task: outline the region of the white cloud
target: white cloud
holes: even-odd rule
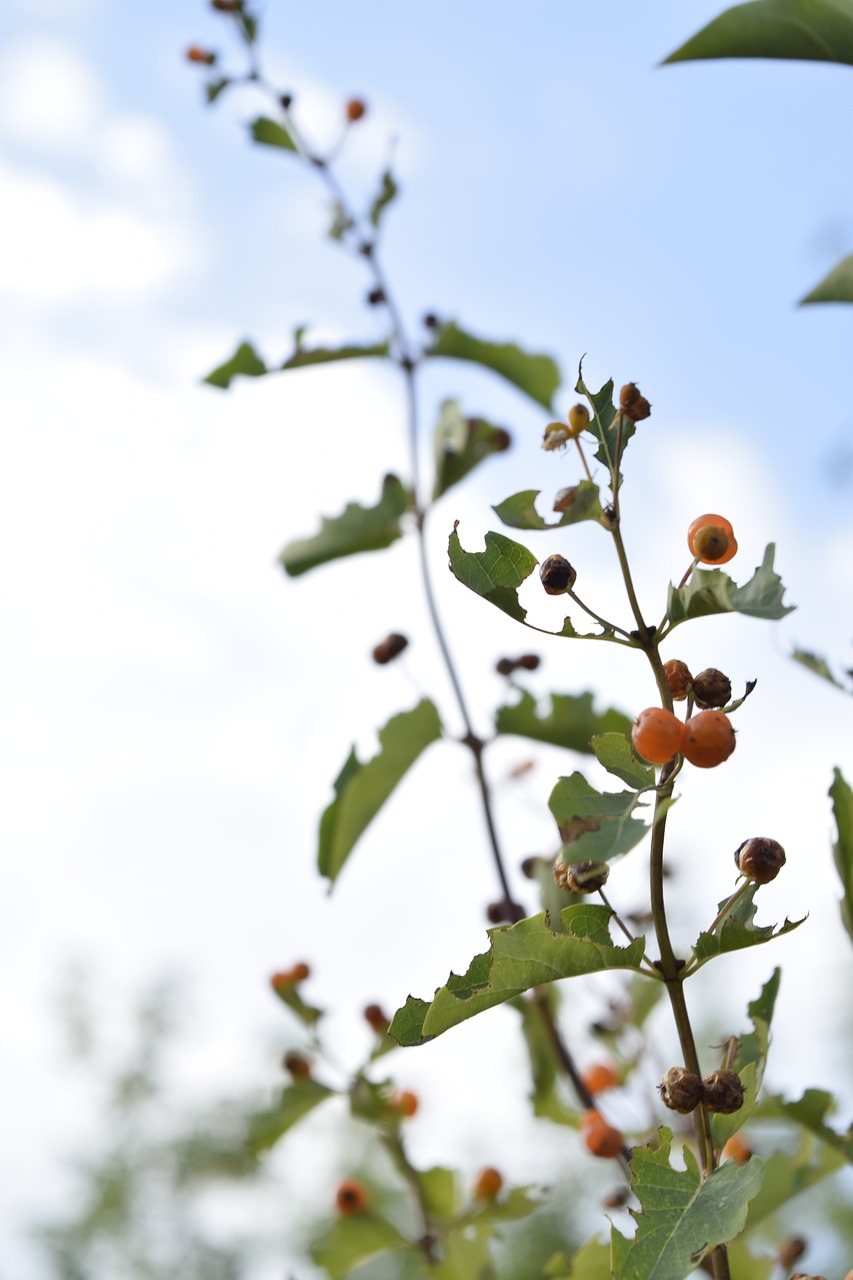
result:
[[[66,154],[69,148],[85,147],[96,123],[103,115],[105,108],[102,92],[93,73],[69,44],[52,38],[32,37],[7,49],[0,60],[0,132],[15,142],[50,152]]]

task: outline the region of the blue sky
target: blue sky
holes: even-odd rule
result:
[[[123,5],[113,0],[9,0],[0,19],[0,345],[7,444],[1,496],[4,553],[8,898],[16,905],[3,930],[3,979],[18,1034],[3,1073],[6,1096],[44,1096],[57,1067],[44,1011],[56,971],[72,956],[88,961],[119,1011],[126,991],[167,968],[197,983],[209,1089],[264,1081],[267,1060],[242,1045],[272,1023],[264,976],[303,955],[318,962],[318,998],[351,1005],[427,991],[482,947],[487,856],[461,874],[455,850],[481,846],[454,752],[425,762],[329,901],[313,873],[314,824],[353,738],[370,753],[374,729],[425,687],[448,699],[427,641],[397,671],[368,670],[364,656],[387,629],[424,630],[416,591],[388,595],[385,565],[353,561],[286,584],[273,565],[280,546],[353,498],[374,501],[382,472],[407,466],[394,373],[368,367],[302,372],[215,392],[198,380],[247,336],[272,360],[287,353],[294,324],[312,322],[319,338],[374,338],[382,332],[361,268],[324,239],[326,196],[289,156],[250,147],[243,123],[262,107],[248,92],[202,106],[203,73],[183,62],[184,47],[199,41],[241,66],[224,21],[198,3]],[[789,664],[794,642],[849,660],[852,561],[849,370],[853,309],[794,304],[853,244],[853,171],[848,154],[853,75],[848,67],[727,63],[657,68],[659,60],[718,10],[713,3],[559,5],[335,3],[265,6],[263,45],[271,77],[294,93],[302,126],[320,144],[336,135],[341,101],[356,92],[371,105],[341,162],[344,181],[366,201],[392,144],[403,196],[388,215],[383,257],[413,331],[426,309],[457,318],[477,333],[555,354],[568,377],[557,403],[565,411],[581,354],[591,383],[637,379],[655,411],[633,450],[624,510],[642,589],[660,594],[683,567],[683,528],[698,510],[723,510],[737,526],[745,578],[771,539],[798,613],[779,627],[715,620],[678,656],[761,680],[722,802],[705,777],[693,782],[701,837],[673,836],[676,856],[734,846],[771,814],[788,831],[798,877],[766,894],[779,916],[799,914],[804,875],[817,934],[842,948],[829,865],[826,791],[834,762],[852,772],[847,701]],[[544,416],[485,373],[446,365],[423,376],[424,421],[448,393],[509,426],[517,445],[435,512],[432,550],[438,572],[453,518],[472,549],[508,492],[570,482],[538,448]],[[442,576],[441,591],[480,717],[500,692],[491,657],[528,642]],[[652,698],[647,679],[599,652],[566,655],[552,647],[537,689],[594,687],[630,711]],[[519,858],[552,839],[543,801],[564,761],[549,753],[528,790],[500,787],[510,841]],[[16,1216],[32,1215],[68,1118],[57,1100],[43,1140],[18,1169]],[[589,529],[575,542],[585,575],[610,599],[612,571]],[[410,812],[433,785],[453,797],[415,840]],[[697,878],[714,901],[727,890],[703,862],[674,894],[688,917]],[[807,977],[819,957],[790,938],[777,957]],[[446,1048],[405,1066],[425,1092]],[[519,757],[518,744],[495,753],[499,778]],[[341,1040],[357,1055],[360,1032],[341,1016]],[[398,584],[410,572],[403,547],[390,552]],[[750,983],[754,996],[770,962],[763,956]],[[782,990],[793,1022],[798,983]],[[406,905],[415,878],[423,914]],[[792,720],[808,726],[785,750]]]

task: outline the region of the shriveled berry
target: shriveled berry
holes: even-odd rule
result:
[[[689,668],[682,660],[672,659],[664,663],[664,670],[672,697],[674,701],[684,701],[690,692],[693,681]]]
[[[669,762],[683,750],[685,726],[672,712],[660,707],[652,707],[645,710],[638,715],[632,727],[632,741],[635,749],[643,758],[651,763],[662,764]]]
[[[368,292],[367,297],[368,304],[374,306],[384,304],[386,300],[385,290],[380,287],[375,287]]]
[[[283,1061],[283,1065],[294,1080],[299,1080],[308,1079],[311,1074],[311,1064],[309,1060],[301,1054],[295,1051],[288,1051],[284,1056]]]
[[[577,894],[586,894],[596,892],[603,887],[609,876],[609,866],[605,863],[592,860],[584,860],[567,865],[560,856],[554,863],[553,876],[558,886],[566,892]]]
[[[538,669],[542,659],[536,654],[527,653],[520,656],[517,660],[517,665],[524,670],[531,671]]]
[[[578,486],[569,486],[559,490],[555,497],[553,506],[553,510],[558,513],[563,513],[569,509],[575,501],[578,491]]]
[[[426,313],[422,318],[423,325],[428,329],[433,330],[439,328],[441,323],[438,316],[433,313]]]
[[[390,1024],[389,1020],[382,1009],[378,1004],[370,1004],[363,1010],[363,1016],[372,1029],[378,1034],[384,1034]]]
[[[390,1109],[397,1111],[405,1118],[411,1118],[418,1111],[419,1101],[417,1097],[413,1092],[405,1090],[398,1090],[393,1093],[389,1102]]]
[[[684,734],[682,750],[686,759],[696,767],[705,768],[715,767],[725,761],[733,753],[736,743],[735,732],[728,717],[720,710],[704,710],[689,718],[683,726]]]
[[[372,651],[372,658],[378,665],[385,665],[391,662],[405,650],[409,643],[407,637],[398,633],[390,633],[383,641],[376,645]]]
[[[369,1194],[363,1184],[353,1179],[347,1179],[340,1183],[336,1191],[335,1201],[338,1212],[346,1217],[364,1212],[369,1206]]]
[[[797,1236],[790,1239],[783,1244],[777,1253],[776,1260],[781,1267],[789,1268],[803,1256],[807,1247],[807,1241],[802,1236]]]
[[[542,448],[548,451],[557,451],[565,448],[571,438],[569,427],[566,424],[554,421],[546,425],[543,437]]]
[[[744,842],[735,853],[735,862],[740,872],[749,879],[759,884],[765,884],[775,879],[787,859],[782,846],[775,840],[765,837],[754,837]]]
[[[578,403],[571,408],[568,413],[569,433],[572,439],[577,439],[583,431],[589,426],[590,418],[590,414],[588,409],[583,403]]]
[[[744,1087],[737,1073],[729,1069],[717,1069],[702,1080],[702,1092],[703,1102],[708,1111],[717,1113],[730,1114],[740,1109],[744,1101]]]
[[[284,93],[279,98],[279,103],[285,111],[289,110],[293,102],[293,95],[289,93]]]
[[[186,55],[187,60],[193,63],[211,66],[215,64],[216,60],[216,53],[196,45],[192,45],[186,51]]]
[[[620,1083],[619,1073],[613,1063],[607,1062],[592,1063],[582,1074],[582,1081],[589,1093],[595,1095],[610,1089],[616,1088]]]
[[[722,1149],[722,1156],[733,1160],[739,1164],[745,1163],[752,1157],[753,1153],[752,1149],[739,1134],[735,1134],[727,1140]]]
[[[503,1188],[503,1177],[499,1170],[493,1167],[485,1167],[479,1174],[474,1184],[472,1192],[473,1198],[477,1200],[494,1200]]]
[[[211,8],[219,12],[230,13],[239,12],[242,7],[242,0],[210,0]]]
[[[704,563],[721,564],[728,562],[736,554],[738,547],[730,522],[723,517],[715,514],[707,514],[696,518],[689,525],[687,539],[691,554]]]
[[[619,406],[622,413],[636,422],[642,420],[650,416],[651,406],[647,399],[641,395],[638,387],[633,383],[627,383],[620,389]]]
[[[581,1129],[587,1149],[593,1154],[601,1158],[614,1158],[620,1156],[623,1145],[623,1137],[620,1131],[609,1125],[599,1111],[592,1109],[585,1112],[581,1120]]]
[[[703,1083],[696,1074],[683,1067],[674,1067],[665,1072],[659,1087],[661,1099],[668,1108],[683,1114],[691,1113],[699,1104],[703,1095]]]
[[[716,668],[707,668],[693,678],[693,692],[696,705],[703,709],[723,707],[731,700],[732,688],[729,678]]]
[[[572,589],[577,577],[576,571],[568,561],[561,555],[551,555],[542,562],[540,569],[540,579],[547,594],[552,595],[564,594]]]
[[[506,677],[514,673],[517,665],[515,661],[507,657],[503,657],[498,660],[495,669],[498,674]]]
[[[362,119],[365,115],[367,111],[366,103],[362,100],[357,98],[350,98],[345,105],[345,112],[346,118],[349,123],[354,123]]]

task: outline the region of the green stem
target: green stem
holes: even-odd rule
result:
[[[439,1259],[436,1252],[437,1235],[425,1196],[419,1171],[410,1163],[398,1131],[384,1135],[383,1140],[396,1167],[411,1189],[417,1204],[423,1227],[423,1235],[416,1243],[422,1249],[430,1266],[437,1266]]]

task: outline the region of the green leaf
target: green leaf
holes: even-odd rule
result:
[[[834,771],[834,780],[829,790],[838,837],[833,846],[833,853],[835,864],[842,882],[843,896],[840,906],[842,919],[849,936],[853,941],[853,791],[837,767]]]
[[[278,1106],[250,1116],[247,1140],[248,1149],[255,1155],[274,1146],[285,1133],[326,1099],[335,1095],[335,1091],[310,1078],[292,1083],[283,1089]]]
[[[644,822],[630,817],[638,804],[637,792],[601,793],[594,789],[578,771],[569,776],[560,778],[550,794],[549,807],[557,823],[563,843],[562,855],[566,864],[587,859],[605,861],[627,852],[643,840],[649,829]]]
[[[646,765],[635,755],[627,733],[619,732],[605,732],[592,738],[591,744],[593,752],[606,770],[637,791],[655,785],[655,771]]]
[[[221,94],[232,82],[231,77],[221,77],[208,82],[205,87],[205,94],[208,104],[213,104]]]
[[[842,259],[811,291],[800,300],[800,305],[831,302],[846,303],[853,303],[853,253]]]
[[[311,537],[290,542],[280,554],[279,561],[287,574],[293,578],[323,563],[358,553],[386,548],[403,535],[400,520],[408,507],[408,494],[400,481],[394,474],[384,477],[381,497],[375,507],[363,507],[357,503],[349,503],[341,514],[335,517],[322,517],[320,532]]]
[[[444,1241],[444,1258],[435,1266],[430,1268],[428,1275],[437,1280],[498,1280],[492,1257],[488,1236],[484,1233],[471,1234],[462,1230],[449,1232]]]
[[[670,630],[683,621],[698,617],[735,611],[749,616],[767,619],[780,619],[793,610],[794,606],[786,606],[783,602],[784,588],[780,577],[774,570],[775,543],[767,546],[763,561],[748,582],[739,588],[721,569],[707,570],[696,569],[684,587],[678,589],[670,584],[667,611],[671,623]]]
[[[339,1216],[323,1236],[312,1243],[310,1251],[314,1262],[326,1271],[332,1280],[344,1280],[357,1266],[390,1250],[400,1249],[407,1243],[397,1228],[378,1213],[368,1212]]]
[[[508,432],[481,418],[463,416],[458,399],[448,399],[442,403],[434,434],[435,454],[435,479],[432,497],[434,501],[493,453],[506,451],[509,441]]]
[[[749,1206],[746,1232],[750,1232],[792,1199],[819,1181],[833,1173],[844,1164],[844,1157],[830,1146],[816,1141],[810,1133],[804,1131],[796,1151],[792,1155],[786,1151],[772,1154],[764,1159],[765,1173],[761,1188]]]
[[[528,354],[515,344],[484,341],[466,332],[452,322],[441,324],[437,332],[433,345],[423,353],[428,357],[448,357],[477,363],[501,375],[539,404],[550,410],[554,395],[560,384],[560,372],[554,360],[550,356]]]
[[[555,1280],[611,1280],[611,1250],[609,1244],[601,1243],[597,1237],[593,1237],[567,1261],[564,1252],[553,1259],[554,1267],[549,1266],[544,1273]]]
[[[696,958],[696,969],[711,959],[722,954],[771,941],[792,931],[805,921],[806,917],[793,921],[786,919],[782,926],[758,926],[753,923],[757,909],[753,900],[760,886],[752,882],[725,919],[721,927],[712,932],[703,931],[699,936],[693,950]],[[719,902],[719,909],[723,908],[727,899]]]
[[[443,1167],[434,1167],[418,1173],[418,1181],[427,1213],[433,1222],[447,1223],[452,1220],[457,1210],[459,1199],[459,1178],[455,1169]]]
[[[732,1069],[738,1073],[744,1086],[745,1099],[742,1108],[730,1114],[715,1114],[711,1116],[711,1124],[715,1147],[720,1148],[751,1119],[757,1108],[765,1071],[770,1040],[770,1026],[781,979],[781,970],[777,967],[757,998],[749,1004],[748,1011],[754,1030],[739,1038],[737,1052],[731,1064]]]
[[[446,985],[437,990],[431,1002],[409,997],[405,1006],[394,1015],[389,1032],[403,1046],[422,1044],[476,1014],[515,997],[532,987],[562,978],[616,968],[638,969],[644,950],[644,939],[637,939],[626,947],[614,946],[607,928],[612,913],[606,907],[588,903],[563,909],[561,917],[566,933],[553,933],[547,914],[530,917],[512,926],[489,930],[490,950],[474,958],[465,975],[451,974]]]
[[[243,6],[237,14],[238,22],[238,26],[240,33],[247,44],[251,45],[255,43],[257,37],[258,25],[258,18],[252,14]]]
[[[407,771],[426,747],[441,736],[442,726],[435,705],[428,699],[423,699],[413,710],[393,716],[379,732],[380,752],[365,764],[359,762],[353,749],[335,783],[335,798],[321,816],[318,863],[320,872],[334,882],[357,841]]]
[[[529,576],[538,563],[536,557],[525,547],[496,532],[488,532],[485,536],[486,551],[470,553],[462,549],[457,532],[458,521],[454,523],[448,546],[451,569],[460,582],[518,621],[525,621],[526,613],[518,601],[517,589]]]
[[[249,131],[254,142],[263,145],[272,146],[295,153],[297,149],[292,137],[286,128],[278,122],[262,116],[249,123]]]
[[[239,376],[256,377],[266,375],[269,370],[250,343],[243,341],[230,359],[215,369],[203,379],[204,383],[223,389],[228,388],[234,377]]]
[[[531,1187],[518,1186],[512,1188],[506,1193],[492,1199],[474,1202],[467,1212],[460,1215],[457,1221],[459,1225],[473,1224],[486,1235],[500,1234],[491,1228],[499,1224],[525,1218],[542,1206],[542,1195],[531,1194]]]
[[[818,1137],[820,1141],[841,1155],[848,1163],[853,1163],[853,1123],[844,1133],[840,1133],[827,1124],[827,1118],[835,1108],[835,1100],[832,1094],[824,1090],[811,1088],[805,1091],[798,1101],[788,1101],[778,1096],[772,1096],[764,1101],[761,1111],[762,1118],[782,1117],[796,1122]]]
[[[511,496],[492,508],[507,527],[525,530],[551,530],[587,520],[600,520],[602,515],[598,486],[585,479],[573,487],[574,497],[558,520],[551,522],[544,520],[536,510],[535,503],[541,491],[527,490]]]
[[[753,0],[726,10],[665,59],[665,63],[699,59],[742,58],[783,59],[836,62],[853,66],[853,4],[848,0]]]
[[[612,707],[600,713],[593,710],[594,694],[589,691],[578,695],[551,694],[549,713],[539,716],[536,699],[526,690],[519,689],[520,698],[516,704],[499,707],[495,713],[495,726],[498,733],[514,734],[584,753],[592,753],[591,739],[593,735],[606,733],[615,738],[630,727],[630,719]]]
[[[323,1011],[307,1003],[302,997],[297,983],[289,983],[285,985],[275,985],[273,989],[275,994],[306,1027],[314,1027],[323,1015]]]
[[[397,196],[399,188],[390,169],[386,169],[381,175],[379,191],[370,206],[369,219],[374,228],[378,228],[385,209],[393,200]]]
[[[575,390],[589,399],[593,407],[593,411],[588,430],[599,440],[599,447],[594,456],[607,467],[608,472],[612,475],[614,469],[620,429],[618,412],[612,401],[614,385],[611,378],[598,392],[593,392],[585,385],[579,369],[579,375]],[[622,413],[620,458],[624,453],[627,443],[635,433],[635,425],[632,419]]]
[[[613,1227],[611,1239],[618,1262],[614,1280],[682,1280],[693,1273],[698,1263],[718,1244],[726,1243],[742,1230],[746,1220],[748,1202],[758,1192],[762,1178],[762,1162],[756,1157],[741,1165],[731,1160],[716,1170],[703,1182],[694,1156],[688,1146],[683,1149],[686,1169],[673,1169],[670,1164],[671,1133],[662,1127],[660,1150],[653,1151],[646,1147],[635,1148],[632,1161],[632,1188],[643,1206],[640,1212],[630,1210],[637,1223],[636,1236],[629,1241]]]
[[[833,674],[826,659],[821,655],[797,648],[791,654],[792,658],[816,675],[838,688],[846,692],[846,688]]]
[[[280,367],[282,371],[344,360],[367,358],[383,358],[389,355],[391,345],[387,342],[362,345],[356,344],[346,344],[337,348],[319,347],[311,349],[302,347],[298,342],[293,354],[284,361]]]

